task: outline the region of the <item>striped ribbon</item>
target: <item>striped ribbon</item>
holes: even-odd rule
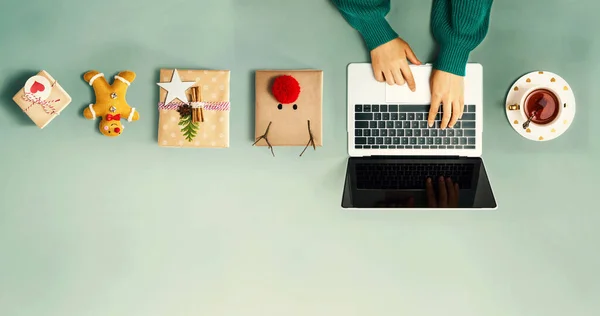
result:
[[[26,92],[22,95],[22,99],[29,102],[33,103],[24,110],[26,112],[35,104],[37,104],[41,106],[45,113],[49,114],[50,115],[58,114],[58,112],[54,106],[52,104],[60,101],[60,99],[52,100],[47,101],[35,96],[32,93]]]
[[[203,109],[210,111],[226,111],[230,110],[230,102],[226,101],[218,101],[214,102],[198,102],[203,104]],[[158,106],[160,110],[178,110],[182,105],[186,105],[189,103],[177,102],[171,102],[168,104],[163,103],[165,102],[160,102]]]

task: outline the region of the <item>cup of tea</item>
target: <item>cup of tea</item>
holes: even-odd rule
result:
[[[509,106],[509,110],[514,111],[520,111],[525,120],[530,120],[531,123],[542,126],[554,123],[560,116],[563,110],[567,105],[562,100],[559,93],[550,87],[533,87],[524,92],[520,100],[519,104]],[[525,124],[523,128],[527,128]]]

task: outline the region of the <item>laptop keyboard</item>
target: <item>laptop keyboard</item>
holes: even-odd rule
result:
[[[391,190],[404,189],[425,189],[425,180],[429,177],[435,180],[440,176],[449,177],[458,184],[461,189],[470,189],[472,185],[472,179],[474,168],[474,164],[464,163],[445,163],[440,164],[434,163],[411,164],[375,163],[358,163],[355,165],[357,189]]]
[[[427,122],[429,111],[429,105],[404,105],[384,104],[380,105],[356,104],[355,109],[355,149],[475,149],[476,141],[476,125],[475,121],[476,105],[465,105],[463,117],[452,128],[440,129],[442,110],[441,106],[436,118],[434,127],[429,128]]]

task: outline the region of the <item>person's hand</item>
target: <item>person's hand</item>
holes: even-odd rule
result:
[[[431,178],[427,178],[426,183],[426,191],[428,202],[428,207],[433,208],[457,208],[459,199],[459,187],[458,183],[453,183],[453,181],[449,178],[440,177],[438,180],[438,195],[437,200],[434,190],[432,180]]]
[[[408,44],[400,38],[397,38],[379,46],[371,51],[371,56],[372,66],[376,80],[380,82],[386,82],[390,85],[403,85],[407,83],[409,88],[414,92],[416,88],[415,81],[406,58],[412,63],[417,65],[421,64]]]
[[[443,104],[443,114],[440,128],[453,127],[457,121],[457,120],[461,118],[464,110],[464,78],[460,76],[443,71],[437,70],[433,70],[431,78],[431,105],[428,120],[429,127],[433,126],[435,118],[441,104]]]

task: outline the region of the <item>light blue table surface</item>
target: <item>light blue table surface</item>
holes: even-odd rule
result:
[[[598,1],[494,1],[489,35],[470,57],[484,66],[484,158],[499,205],[498,211],[346,211],[339,208],[346,165],[346,64],[369,61],[361,39],[327,0],[76,1],[4,0],[0,6],[0,316],[255,315],[344,315],[577,316],[598,315],[600,306],[600,238],[598,146],[596,120],[600,114],[594,98],[600,89]],[[157,147],[157,76],[159,68],[231,69],[231,149],[171,149]],[[266,148],[253,148],[253,70],[266,68],[285,69],[312,68],[324,70],[324,147],[298,158],[299,148],[278,148],[274,159]],[[577,99],[577,116],[568,132],[552,142],[529,142],[511,129],[503,109],[505,95],[513,81],[526,72],[544,69],[559,74],[571,84]],[[129,68],[138,74],[127,95],[143,116],[118,138],[110,139],[97,133],[97,123],[83,119],[80,112],[94,97],[81,75],[92,68],[110,75]],[[39,130],[11,99],[28,77],[42,68],[50,72],[74,98],[72,104],[44,130]],[[396,0],[388,19],[423,61],[430,61],[435,46],[429,30],[430,0]]]

